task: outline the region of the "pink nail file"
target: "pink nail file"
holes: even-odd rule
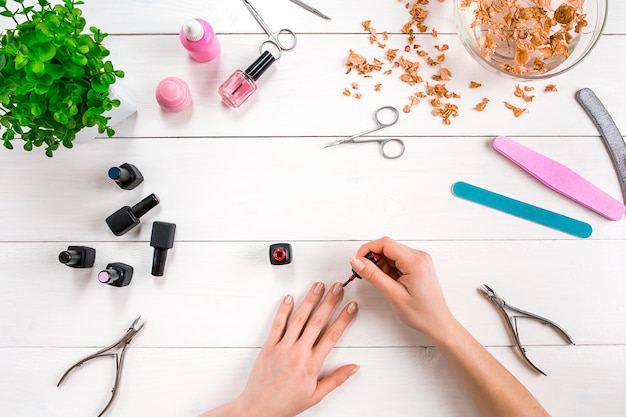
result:
[[[578,203],[613,221],[621,220],[626,210],[626,206],[603,191],[567,167],[504,136],[499,136],[492,141],[492,145],[495,150],[512,161],[545,185]]]

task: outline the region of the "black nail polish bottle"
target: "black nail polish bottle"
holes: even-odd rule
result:
[[[112,286],[121,287],[129,285],[132,279],[133,274],[134,270],[132,266],[122,263],[109,263],[105,269],[101,271],[98,275],[98,280],[102,283],[104,283]]]
[[[292,251],[290,243],[277,243],[271,245],[269,250],[270,262],[273,265],[285,265],[291,263],[292,259]]]
[[[155,247],[154,251],[151,274],[154,276],[163,276],[167,257],[167,251],[173,247],[176,227],[176,224],[171,223],[155,221],[153,224],[150,246]]]
[[[110,229],[116,236],[120,236],[126,233],[140,223],[140,218],[150,210],[160,203],[160,199],[154,194],[153,193],[132,207],[126,206],[121,208],[108,217],[105,220]]]
[[[84,246],[68,246],[67,250],[60,252],[58,258],[60,262],[70,267],[77,268],[89,268],[93,267],[96,253],[95,249]]]
[[[144,178],[139,170],[133,165],[128,163],[124,163],[117,167],[112,167],[108,170],[108,174],[109,178],[115,181],[120,188],[128,190],[131,190],[135,188],[143,182]]]

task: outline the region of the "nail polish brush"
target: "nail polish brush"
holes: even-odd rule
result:
[[[369,260],[375,264],[378,264],[381,258],[381,255],[371,252],[370,252],[364,257]],[[348,284],[356,278],[362,279],[362,277],[352,269],[352,275],[348,278],[346,282],[343,283],[343,287],[347,286]]]

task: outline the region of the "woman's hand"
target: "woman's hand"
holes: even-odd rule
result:
[[[425,252],[413,249],[396,242],[388,237],[384,237],[361,246],[357,252],[356,257],[352,259],[351,266],[361,277],[374,285],[390,302],[395,313],[402,322],[411,327],[421,331],[435,340],[443,336],[444,331],[448,324],[455,321],[444,298],[431,257]],[[384,256],[377,265],[364,258],[370,251]]]
[[[283,299],[274,320],[269,336],[256,361],[245,389],[237,399],[227,405],[204,415],[205,416],[286,417],[294,416],[317,404],[328,394],[343,383],[360,368],[353,364],[343,366],[326,375],[320,374],[324,361],[331,350],[342,336],[349,323],[354,319],[357,309],[356,301],[345,306],[336,319],[329,325],[332,314],[343,295],[342,283],[334,283],[324,299],[324,284],[320,282],[314,284],[299,307],[294,311],[294,298],[288,295]]]

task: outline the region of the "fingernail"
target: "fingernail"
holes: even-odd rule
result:
[[[290,295],[286,295],[283,300],[286,305],[288,305],[292,303],[293,301],[293,297]]]
[[[341,294],[343,290],[343,287],[341,283],[335,283],[332,288],[332,293],[336,296],[342,295]]]
[[[348,305],[347,312],[350,314],[354,314],[356,311],[358,307],[357,303],[354,301]]]
[[[359,259],[357,258],[353,258],[350,263],[351,263],[352,268],[356,271],[359,272],[363,270],[365,266],[363,262]]]
[[[355,373],[359,371],[360,367],[361,366],[355,365],[350,372],[350,376],[354,375]]]
[[[319,295],[323,292],[324,288],[324,283],[319,282],[317,283],[316,283],[313,290],[314,292],[314,294]]]

